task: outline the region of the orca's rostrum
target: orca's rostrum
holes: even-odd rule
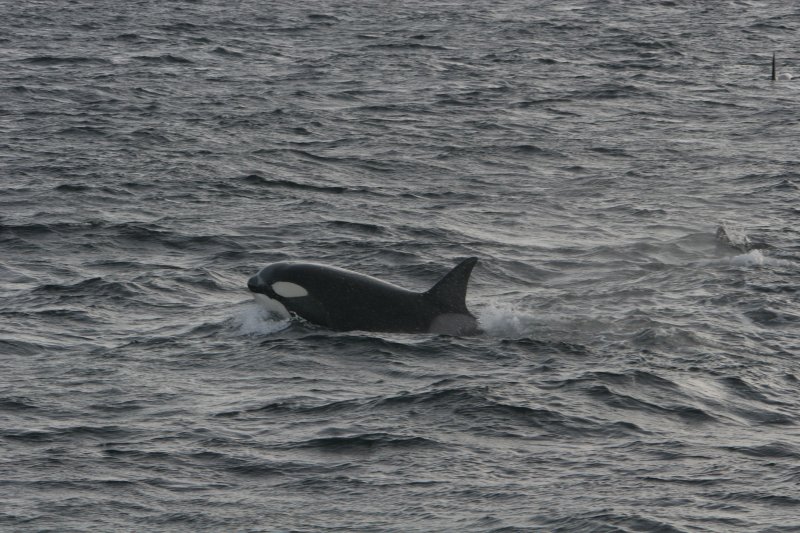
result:
[[[462,261],[429,290],[421,293],[408,290],[370,276],[339,268],[312,263],[280,262],[265,267],[248,281],[248,287],[258,300],[274,311],[286,317],[296,315],[312,323],[337,331],[357,330],[379,332],[416,333],[435,333],[453,335],[467,335],[479,332],[477,321],[467,308],[465,299],[470,275],[478,259],[473,257]]]

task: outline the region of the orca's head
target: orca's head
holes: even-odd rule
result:
[[[284,318],[289,318],[289,311],[295,311],[292,304],[302,298],[308,296],[308,291],[295,281],[290,281],[292,263],[275,263],[264,268],[248,280],[248,289],[253,293],[256,300],[268,309]]]

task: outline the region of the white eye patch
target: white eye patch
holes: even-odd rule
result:
[[[292,298],[307,296],[308,294],[307,290],[301,286],[290,282],[279,281],[272,284],[272,290],[277,294],[283,297]]]

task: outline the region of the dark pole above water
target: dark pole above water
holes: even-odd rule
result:
[[[772,61],[772,70],[771,79],[772,81],[776,81],[776,61],[775,52],[773,52]]]

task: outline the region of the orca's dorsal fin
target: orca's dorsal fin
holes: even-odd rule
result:
[[[468,282],[473,268],[478,261],[478,257],[472,257],[464,260],[454,268],[429,290],[425,293],[425,297],[436,303],[443,311],[458,313],[469,314],[465,301]]]

